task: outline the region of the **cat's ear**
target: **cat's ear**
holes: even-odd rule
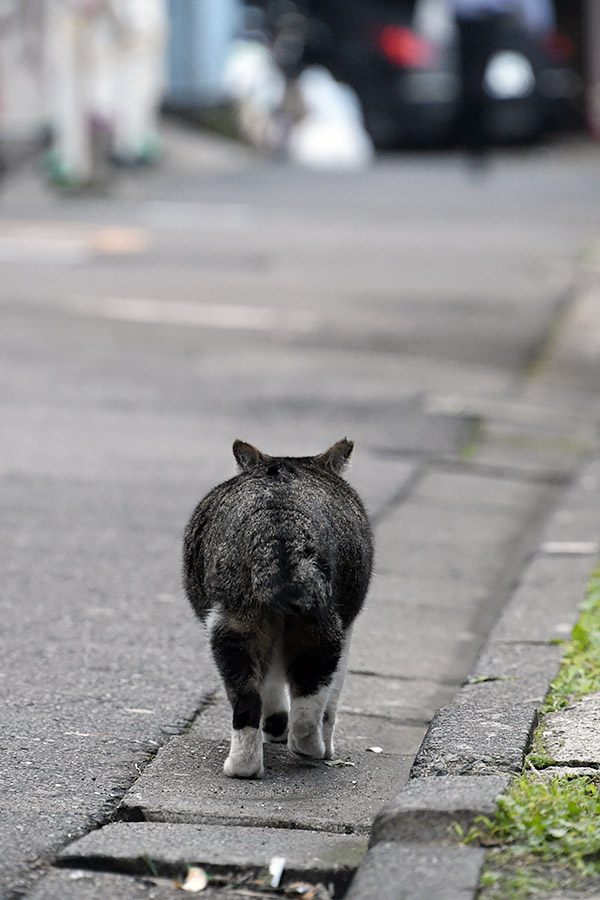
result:
[[[264,461],[265,457],[257,448],[250,444],[236,439],[233,444],[233,453],[240,471],[247,471],[255,467]]]
[[[354,442],[344,438],[335,444],[322,454],[315,457],[315,462],[322,468],[335,474],[341,474],[347,466],[354,447]]]

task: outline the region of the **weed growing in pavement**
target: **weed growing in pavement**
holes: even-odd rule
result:
[[[484,900],[514,900],[531,897],[537,893],[547,893],[557,888],[557,881],[537,873],[529,867],[527,869],[521,868],[515,868],[510,871],[501,871],[486,869],[480,882],[481,888],[479,896]]]
[[[481,816],[464,840],[491,848],[481,882],[480,897],[484,900],[523,900],[558,887],[575,889],[600,884],[600,778],[555,776],[550,780],[534,770],[514,780],[507,793],[498,800],[498,808],[493,820]]]
[[[480,884],[480,900],[525,900],[556,888],[581,889],[600,886],[600,770],[597,777],[544,774],[537,769],[552,765],[553,761],[544,754],[543,723],[537,729],[524,773],[512,782],[506,794],[498,799],[494,818],[480,817],[467,834],[458,834],[465,843],[477,843],[490,849]],[[562,665],[541,711],[542,715],[564,707],[587,694],[600,690],[600,567],[594,573],[588,586],[580,617],[566,646]]]
[[[568,705],[574,700],[600,690],[600,567],[592,575],[586,594],[586,597],[581,607],[581,615],[573,630],[571,640],[566,646],[561,668],[540,711],[542,715]]]
[[[573,777],[556,775],[550,779],[534,770],[515,779],[506,794],[499,798],[495,818],[480,817],[466,839],[477,839],[486,846],[510,846],[514,854],[520,857],[533,855],[544,861],[563,863],[579,871],[600,872],[600,862],[593,856],[600,854],[600,785],[597,779],[586,776]]]

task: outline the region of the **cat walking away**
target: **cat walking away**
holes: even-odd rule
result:
[[[309,457],[272,457],[239,440],[232,447],[240,473],[214,488],[197,506],[186,529],[184,541],[184,587],[195,613],[207,625],[212,652],[232,707],[231,747],[223,771],[230,777],[260,777],[263,773],[263,741],[287,742],[290,753],[299,760],[333,758],[333,733],[338,699],[344,679],[353,621],[363,605],[371,574],[373,554],[372,532],[360,498],[341,476],[353,450],[353,443],[345,438],[320,455]]]

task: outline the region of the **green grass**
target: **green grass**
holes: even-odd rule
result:
[[[483,875],[481,881],[482,894],[480,893],[482,900],[506,900],[516,898],[526,898],[531,897],[536,893],[547,893],[555,889],[559,885],[555,879],[550,879],[529,869],[520,868],[510,872],[486,870]]]
[[[534,856],[544,861],[564,865],[580,872],[600,873],[600,789],[598,780],[585,776],[570,777],[557,775],[549,779],[534,770],[515,779],[506,794],[499,798],[497,811],[493,819],[479,817],[475,833],[483,845],[510,847],[513,855],[521,858]]]
[[[573,630],[571,640],[566,646],[560,671],[540,711],[542,715],[570,705],[573,701],[593,692],[600,691],[600,568],[594,572],[588,586],[585,599],[581,607],[581,615]]]
[[[469,417],[469,435],[462,447],[460,451],[460,456],[462,460],[467,461],[471,460],[476,454],[484,440],[485,436],[485,426],[483,418],[475,416]]]
[[[498,798],[496,815],[492,818],[478,817],[474,827],[461,839],[468,843],[476,842],[490,849],[480,884],[480,900],[525,900],[558,887],[569,889],[600,888],[600,770],[597,777],[560,774],[552,776],[537,770],[551,766],[554,762],[546,753],[543,740],[544,715],[569,705],[586,695],[600,690],[600,567],[592,575],[571,640],[566,645],[560,671],[541,710],[542,720],[535,734],[524,773],[513,780],[506,794]]]
[[[515,779],[506,795],[499,799],[497,812],[493,819],[479,818],[466,839],[490,847],[480,885],[480,900],[526,900],[560,887],[574,890],[600,886],[600,784],[598,780],[585,777],[554,776],[550,779],[532,771]]]

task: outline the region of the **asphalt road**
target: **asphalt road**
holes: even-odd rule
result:
[[[190,720],[217,683],[196,625],[180,593],[180,539],[187,517],[202,493],[232,472],[231,442],[238,436],[269,452],[299,454],[319,452],[346,434],[357,441],[354,478],[377,520],[411,465],[463,450],[471,438],[468,421],[434,413],[457,397],[488,402],[518,399],[576,280],[576,262],[600,227],[600,185],[598,148],[571,143],[524,154],[504,153],[481,178],[471,178],[459,156],[439,155],[385,157],[370,171],[358,174],[313,174],[275,165],[173,131],[166,166],[156,175],[121,181],[109,197],[62,200],[46,193],[30,170],[19,172],[0,195],[0,482],[2,570],[0,653],[1,726],[0,731],[0,896],[27,890],[31,874],[69,840],[108,817],[151,754]]]

